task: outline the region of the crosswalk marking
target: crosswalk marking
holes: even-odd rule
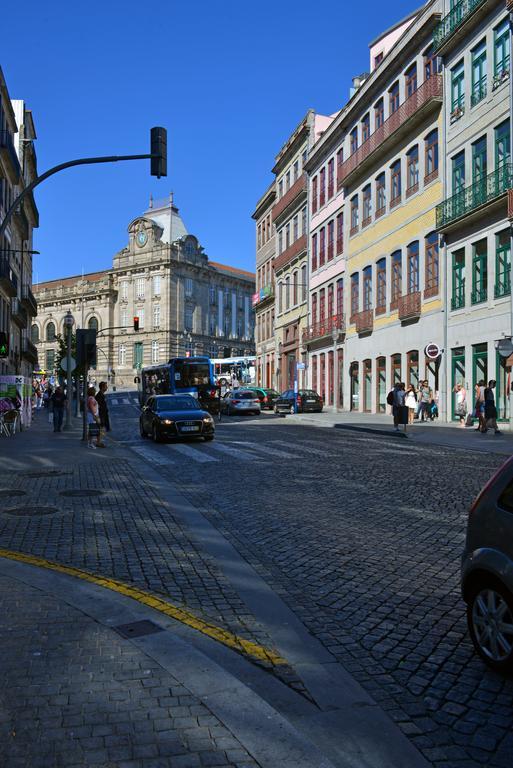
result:
[[[177,443],[175,444],[168,444],[168,448],[196,461],[202,463],[219,461],[220,460],[208,454],[190,446],[182,443]]]
[[[275,440],[271,443],[289,448],[289,450],[292,446],[294,450],[298,450],[315,455],[322,456],[327,456],[329,453],[329,449],[319,449],[314,447],[309,444],[303,444],[295,442],[294,444],[288,443],[285,441]]]
[[[173,463],[174,460],[167,455],[155,449],[145,446],[133,446],[132,450],[147,460],[158,465],[167,465]]]
[[[223,443],[217,442],[210,447],[213,449],[219,451],[235,458],[250,459],[253,461],[258,461],[262,458],[255,454],[232,446],[227,445]]]
[[[252,442],[245,441],[243,442],[234,441],[236,445],[246,446],[252,450],[260,450],[269,455],[284,458],[295,458],[294,454],[289,452],[270,447],[268,443],[263,444],[259,444]]]

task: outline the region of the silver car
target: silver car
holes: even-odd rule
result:
[[[226,394],[222,402],[222,411],[231,415],[237,413],[247,413],[260,414],[261,410],[260,401],[255,392],[249,390],[239,389],[234,389]]]
[[[462,558],[462,593],[467,606],[467,618],[470,635],[477,652],[488,665],[496,670],[505,672],[513,669],[513,456],[501,467],[479,493],[469,512],[465,549]]]

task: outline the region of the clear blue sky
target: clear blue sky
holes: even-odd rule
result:
[[[189,232],[197,235],[211,259],[254,270],[254,223],[250,217],[256,202],[272,179],[273,157],[309,107],[327,115],[337,110],[347,98],[351,77],[368,69],[368,41],[421,4],[410,0],[397,0],[392,4],[369,0],[364,5],[337,0],[308,3],[303,0],[204,0],[145,2],[141,0],[90,0],[86,2],[26,0],[3,6],[1,63],[12,98],[24,98],[34,115],[38,137],[36,147],[40,171],[65,160],[81,156],[149,152],[149,127],[160,124],[168,128],[168,178],[159,180],[149,176],[149,160],[68,170],[44,183],[35,193],[41,220],[35,239],[34,279],[42,280],[110,267],[114,253],[126,245],[128,223],[146,209],[149,196],[164,197],[171,189]]]

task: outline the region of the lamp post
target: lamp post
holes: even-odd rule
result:
[[[72,329],[74,324],[74,318],[70,310],[68,310],[64,319],[64,325],[67,335],[67,354],[66,358],[67,366],[66,365],[67,382],[66,421],[64,427],[65,430],[71,430],[72,403],[73,392],[72,385],[72,373],[71,369],[72,365],[71,348]]]

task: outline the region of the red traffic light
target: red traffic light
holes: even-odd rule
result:
[[[134,331],[139,331],[139,318],[138,316],[134,316],[133,319],[133,323]]]

